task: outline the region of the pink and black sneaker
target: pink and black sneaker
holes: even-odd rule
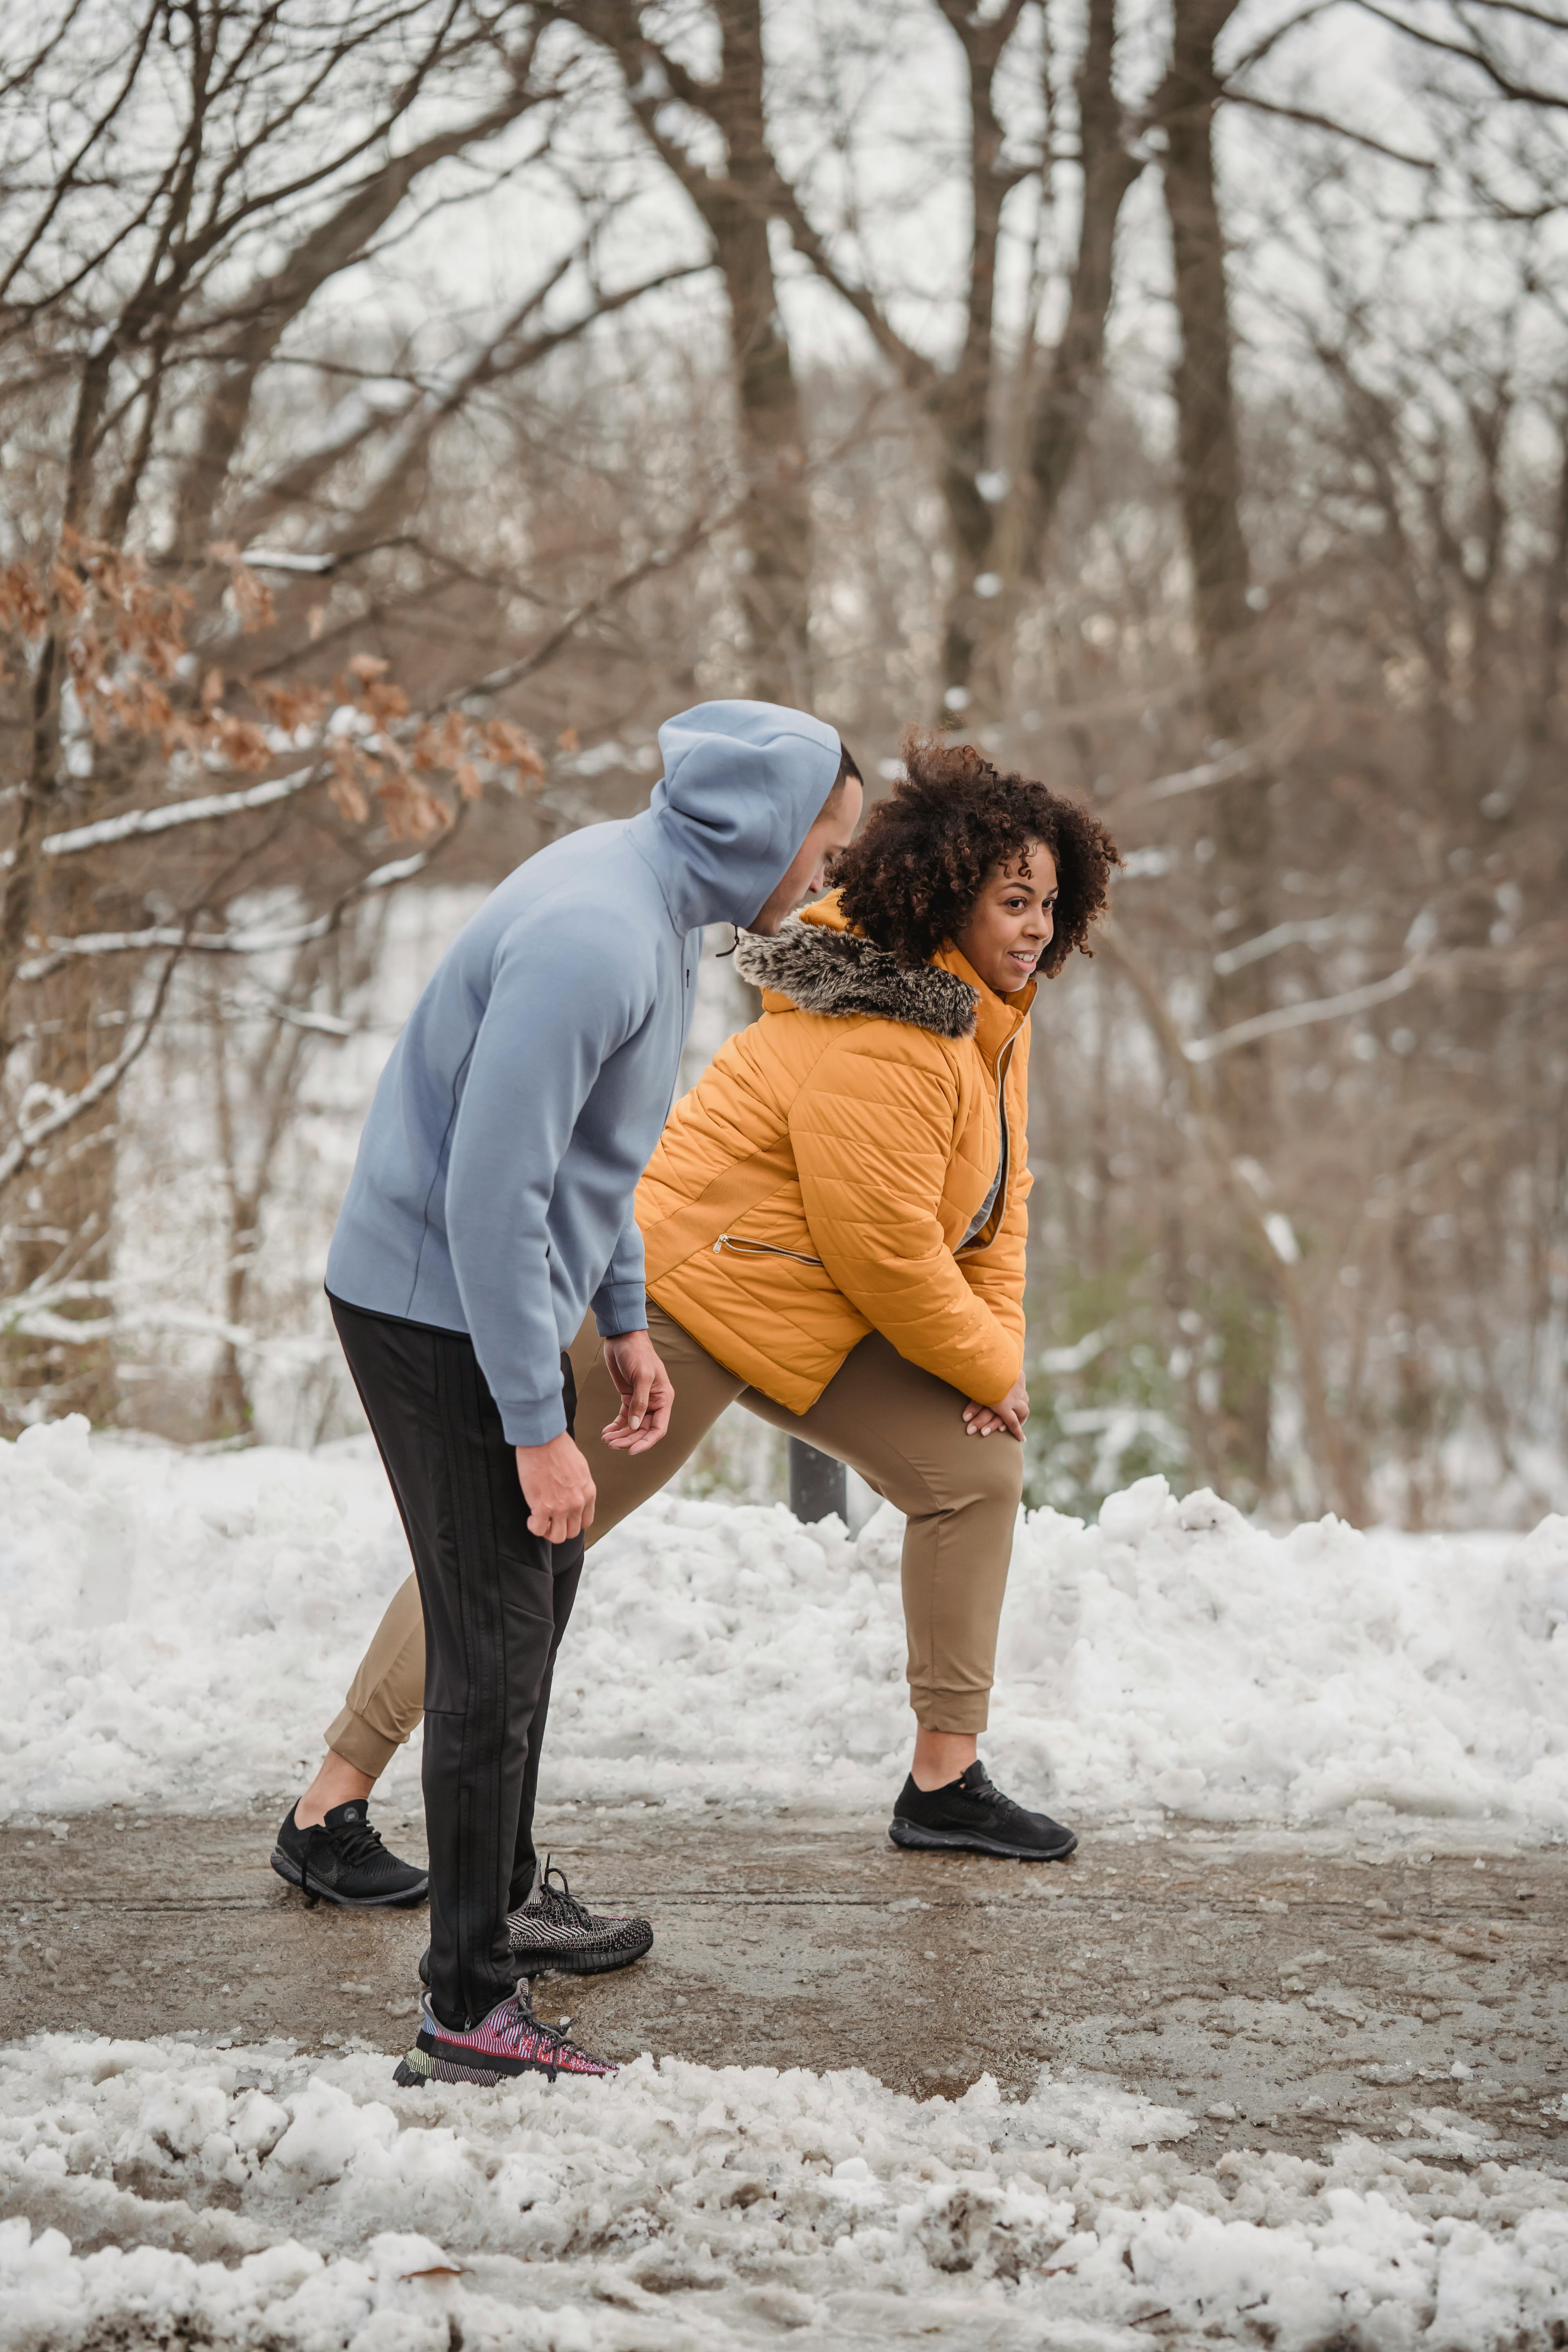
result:
[[[426,1996],[416,2042],[396,2066],[394,2081],[402,2087],[420,2087],[431,2081],[492,2086],[501,2080],[532,2072],[544,2073],[553,2082],[559,2074],[607,2078],[619,2068],[584,2051],[568,2039],[570,2018],[552,2027],[535,2017],[526,1984],[520,1984],[515,1993],[497,2004],[476,2026],[461,2031],[448,2029],[438,2022]]]

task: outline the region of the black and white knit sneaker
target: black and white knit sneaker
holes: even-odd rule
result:
[[[994,1788],[978,1759],[958,1780],[933,1791],[921,1791],[910,1776],[897,1801],[889,1834],[894,1843],[906,1849],[968,1851],[1019,1860],[1064,1861],[1076,1849],[1078,1835],[1045,1814],[1030,1812]]]
[[[521,1978],[557,1973],[582,1975],[607,1972],[627,1966],[643,1957],[651,1947],[654,1933],[649,1920],[630,1915],[595,1915],[571,1895],[566,1875],[547,1859],[545,1869],[526,1903],[507,1916],[512,1958]],[[421,1979],[428,1986],[428,1947],[418,1962]]]
[[[366,1801],[355,1800],[330,1809],[322,1824],[299,1828],[292,1807],[280,1826],[270,1859],[272,1868],[284,1879],[308,1895],[353,1907],[407,1907],[421,1902],[428,1889],[428,1872],[391,1853],[368,1821]]]

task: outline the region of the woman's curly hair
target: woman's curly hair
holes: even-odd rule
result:
[[[1105,827],[1079,803],[1016,773],[1001,773],[970,743],[951,743],[910,728],[902,743],[905,775],[872,811],[858,838],[834,859],[831,872],[847,919],[907,969],[925,962],[963,930],[990,871],[1013,861],[1037,842],[1049,850],[1056,863],[1059,887],[1053,938],[1038,967],[1047,976],[1057,976],[1074,950],[1091,955],[1087,938],[1090,924],[1107,905],[1110,868],[1122,861]]]

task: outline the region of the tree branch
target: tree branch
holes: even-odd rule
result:
[[[1279,1007],[1245,1020],[1210,1036],[1184,1044],[1183,1051],[1187,1060],[1194,1064],[1210,1063],[1223,1055],[1269,1035],[1351,1015],[1399,997],[1437,968],[1430,962],[1417,959],[1380,981],[1327,998]]]
[[[1506,72],[1482,47],[1451,40],[1428,31],[1372,0],[1355,0],[1356,6],[1418,45],[1437,53],[1447,55],[1481,71],[1505,100],[1556,110],[1568,110],[1568,94],[1549,91],[1532,83],[1521,81]]]
[[[1241,90],[1227,83],[1222,93],[1226,104],[1243,107],[1258,113],[1325,131],[1387,160],[1423,173],[1440,170],[1441,159],[1410,154],[1348,124],[1313,111],[1267,100],[1256,94]]]
[[[17,980],[30,983],[46,978],[77,959],[177,948],[187,952],[248,956],[293,948],[325,938],[336,929],[350,908],[363,898],[412,878],[426,867],[430,853],[422,851],[375,869],[347,889],[326,913],[305,923],[272,930],[202,932],[174,926],[153,926],[136,932],[102,933],[51,938],[46,942],[47,952],[18,969]]]
[[[41,1147],[111,1093],[145,1049],[156,1027],[183,946],[184,935],[178,933],[160,943],[172,947],[155,987],[153,1000],[140,1025],[113,1061],[100,1067],[85,1086],[33,1123],[22,1125],[9,1146],[0,1152],[0,1192],[37,1161]]]

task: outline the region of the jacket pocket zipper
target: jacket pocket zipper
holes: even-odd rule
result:
[[[727,1248],[740,1255],[773,1255],[807,1265],[820,1266],[823,1263],[820,1258],[791,1251],[773,1245],[721,1233],[712,1245],[713,1254],[718,1254]]]
[[[1008,1040],[998,1060],[996,1097],[1003,1161],[1003,1179],[993,1212],[994,1222],[989,1241],[976,1238],[961,1244],[954,1255],[982,1253],[994,1244],[1005,1215],[1012,1172],[1009,1127],[1005,1106],[1005,1082],[1016,1039]]]

